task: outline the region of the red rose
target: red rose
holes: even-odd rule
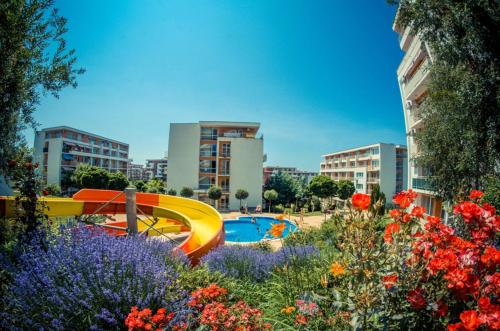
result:
[[[391,223],[387,225],[385,229],[384,241],[387,243],[392,243],[393,239],[392,234],[398,232],[400,228],[400,227],[398,223]]]
[[[419,206],[415,206],[412,210],[411,214],[416,217],[421,219],[426,211],[427,210],[423,207]]]
[[[482,197],[484,193],[478,190],[472,190],[469,195],[469,199],[473,200],[477,200],[481,198]]]
[[[394,275],[387,275],[382,277],[382,280],[384,285],[386,289],[390,289],[392,287],[396,284],[398,280],[398,275],[396,274],[392,274]]]
[[[469,311],[465,311],[460,314],[460,319],[464,328],[469,331],[470,330],[471,331],[475,330],[479,327],[480,323],[479,322],[478,313],[474,310],[467,310]]]
[[[393,198],[393,203],[397,204],[401,207],[400,208],[404,209],[410,206],[413,202],[417,195],[417,194],[410,189],[407,191],[402,191],[396,194]]]
[[[371,199],[369,195],[360,193],[357,193],[352,196],[352,203],[353,207],[359,210],[366,210],[370,207]]]
[[[463,218],[466,223],[469,223],[475,219],[477,219],[481,216],[482,212],[482,209],[476,204],[472,202],[466,201],[459,204],[454,207],[454,213],[456,214],[460,214]]]
[[[419,287],[417,289],[409,291],[407,297],[408,303],[409,301],[413,309],[421,309],[426,306],[426,301],[421,292],[422,291]]]
[[[398,218],[401,216],[401,212],[397,209],[392,209],[389,213],[392,218],[396,220]]]
[[[448,311],[448,305],[442,300],[438,300],[440,301],[436,302],[436,310],[434,311],[434,315],[438,317],[443,317],[447,315]]]

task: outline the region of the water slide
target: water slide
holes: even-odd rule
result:
[[[146,232],[151,236],[179,232],[190,231],[190,235],[176,248],[182,250],[194,264],[212,248],[223,244],[225,239],[224,225],[221,215],[212,207],[196,200],[167,195],[146,193],[136,193],[136,202],[139,216],[142,213],[153,217],[141,217],[142,221],[138,221],[138,232]],[[58,217],[79,216],[89,214],[104,214],[108,215],[125,214],[125,194],[120,191],[88,189],[82,189],[70,198],[40,198],[46,207],[45,212],[49,217]],[[15,204],[14,197],[0,197],[0,216],[15,217]],[[125,221],[105,222],[109,225],[123,228],[127,227]],[[126,233],[122,230],[106,228],[107,232],[114,235],[122,235]],[[154,222],[153,226],[149,227]]]

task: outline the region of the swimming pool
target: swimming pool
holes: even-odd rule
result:
[[[257,242],[263,239],[274,239],[268,232],[274,223],[278,223],[281,222],[272,217],[256,216],[255,219],[256,219],[255,224],[251,222],[252,217],[248,216],[242,216],[235,220],[225,220],[224,224],[226,235],[226,241],[231,242]],[[286,237],[291,232],[295,231],[296,226],[285,219],[287,226],[283,232],[283,237]]]

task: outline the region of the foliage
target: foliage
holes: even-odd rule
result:
[[[178,289],[176,281],[178,276],[174,269],[174,264],[187,264],[187,258],[180,256],[172,257],[172,245],[166,242],[135,237],[122,238],[109,236],[99,231],[91,231],[84,228],[73,228],[62,232],[58,235],[50,235],[43,240],[45,248],[40,247],[40,240],[34,240],[31,245],[22,247],[18,265],[12,270],[13,280],[8,293],[3,299],[5,311],[1,313],[1,323],[3,328],[38,329],[44,328],[85,330],[90,329],[115,329],[122,325],[126,315],[132,306],[159,308],[164,307],[176,313],[176,321],[181,320],[187,311],[187,293]]]
[[[164,194],[165,192],[165,186],[164,182],[159,179],[155,178],[152,179],[145,183],[145,189],[147,193],[151,193]]]
[[[313,245],[320,248],[332,247],[333,244],[336,243],[335,238],[336,238],[335,233],[336,230],[335,223],[340,220],[335,221],[331,218],[323,222],[319,228],[310,227],[308,228],[302,228],[290,234],[284,238],[284,245],[288,246],[307,245]],[[340,216],[332,216],[337,218]]]
[[[208,191],[208,195],[209,199],[214,200],[218,200],[220,199],[222,195],[222,191],[221,188],[215,186],[211,186]]]
[[[497,209],[495,210],[500,210],[500,178],[498,177],[488,177],[486,179],[484,195],[482,198],[482,201],[488,203],[492,205]]]
[[[238,189],[235,194],[235,198],[239,200],[240,204],[240,209],[241,207],[241,200],[243,200],[247,199],[249,195],[248,191],[247,191],[243,189]]]
[[[117,172],[109,173],[108,176],[108,189],[113,190],[123,191],[125,188],[129,186],[129,182],[127,178],[122,172],[118,171]]]
[[[428,95],[418,110],[422,119],[422,129],[415,134],[415,139],[419,146],[419,153],[415,160],[416,164],[427,170],[429,175],[429,187],[448,200],[461,197],[472,188],[481,188],[486,176],[500,176],[500,114],[499,110],[500,74],[500,49],[497,41],[500,37],[500,12],[496,1],[442,0],[401,0],[397,25],[402,27],[409,26],[426,44],[433,61],[428,68],[429,72]]]
[[[372,187],[372,191],[370,196],[371,200],[370,211],[374,211],[377,210],[379,216],[383,216],[385,213],[386,198],[384,193],[380,191],[380,185],[375,183]]]
[[[136,187],[137,192],[145,192],[146,190],[145,184],[146,186],[146,184],[144,180],[134,180],[136,181],[132,181],[132,185]]]
[[[189,198],[193,196],[194,194],[194,190],[188,187],[183,187],[180,191],[180,196],[182,197]]]
[[[337,183],[327,176],[324,175],[314,176],[309,184],[308,189],[313,195],[323,199],[333,197],[337,192]]]
[[[109,177],[109,173],[105,170],[101,168],[87,164],[81,163],[76,169],[73,175],[76,184],[79,188],[108,189]]]
[[[61,196],[61,189],[58,184],[53,183],[53,184],[46,185],[42,190],[43,195],[56,196]]]
[[[35,121],[32,115],[43,94],[50,93],[57,98],[61,90],[68,86],[76,87],[76,75],[83,73],[82,69],[74,69],[75,61],[74,50],[67,50],[64,35],[67,31],[65,18],[61,17],[53,6],[53,0],[15,1],[7,0],[0,3],[0,122],[0,169],[0,174],[6,174],[8,168],[7,161],[15,158],[20,146],[25,145],[22,133],[26,126],[35,126]]]
[[[177,191],[176,190],[171,188],[171,190],[170,188],[167,192],[168,195],[175,196],[177,195]]]
[[[277,192],[273,189],[269,190],[266,190],[263,195],[265,200],[267,200],[269,203],[269,213],[271,210],[272,202],[278,199],[278,192]]]
[[[264,191],[271,190],[277,191],[278,195],[276,199],[274,199],[278,204],[288,205],[295,200],[300,186],[300,183],[295,180],[290,174],[280,171],[276,172],[278,173],[273,173],[264,187]]]
[[[355,188],[353,182],[348,180],[340,180],[338,183],[338,189],[337,194],[340,199],[345,200],[350,198],[355,192]]]

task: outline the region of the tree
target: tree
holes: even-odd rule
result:
[[[280,171],[271,175],[267,183],[264,188],[266,190],[274,190],[278,193],[278,197],[276,200],[277,203],[285,205],[288,205],[295,200],[296,192],[297,194],[299,184],[290,174]]]
[[[209,188],[208,192],[208,196],[213,202],[215,205],[215,201],[220,199],[222,195],[222,191],[221,188],[214,186],[213,186]]]
[[[167,194],[172,196],[176,196],[177,195],[177,191],[176,190],[171,188],[171,189],[168,190]]]
[[[246,190],[242,189],[238,189],[235,194],[235,198],[239,200],[240,204],[240,210],[242,205],[242,200],[244,200],[248,198],[249,194]]]
[[[146,184],[144,180],[136,180],[132,182],[132,183],[136,188],[138,192],[145,192],[146,188],[145,189],[145,184]]]
[[[330,177],[324,175],[314,176],[309,185],[309,191],[314,195],[322,199],[330,198],[336,194],[337,190],[337,183],[333,181]],[[325,214],[325,221],[326,217],[327,208],[324,208]]]
[[[86,164],[79,164],[74,173],[76,185],[80,188],[106,189],[107,189],[109,180],[108,174],[107,170]]]
[[[76,87],[76,76],[84,72],[84,69],[75,69],[75,61],[74,50],[67,50],[64,35],[67,31],[65,18],[58,15],[57,11],[53,6],[54,0],[34,0],[28,1],[6,0],[0,2],[0,138],[0,174],[8,174],[8,160],[15,159],[15,155],[25,143],[22,133],[27,126],[35,127],[36,123],[32,115],[41,100],[41,96],[50,93],[57,98],[62,89],[68,86]]]
[[[350,198],[355,192],[356,191],[353,182],[352,182],[348,180],[340,180],[338,183],[338,190],[337,195],[340,199],[345,200]]]
[[[488,203],[492,205],[497,209],[495,210],[500,210],[500,178],[498,177],[489,177],[487,178],[486,178],[484,186],[485,186],[484,195],[482,201]]]
[[[123,173],[118,171],[119,172],[108,173],[108,189],[113,190],[123,191],[125,188],[129,186],[129,182],[127,178]]]
[[[418,35],[430,51],[432,62],[428,68],[429,72],[428,94],[419,109],[422,119],[422,129],[414,133],[414,138],[419,147],[419,152],[413,161],[428,172],[428,188],[434,191],[447,200],[451,200],[461,195],[465,195],[471,188],[483,188],[486,176],[500,176],[500,113],[499,109],[500,77],[500,14],[497,1],[437,0],[401,0],[397,24],[401,27],[411,27],[413,35]]]
[[[194,190],[188,187],[183,187],[180,191],[180,196],[187,198],[191,198],[194,194]]]
[[[165,193],[165,187],[164,182],[159,179],[155,178],[146,182],[145,187],[146,192],[150,193],[154,193],[161,194]]]
[[[272,202],[278,199],[278,192],[277,192],[273,189],[269,190],[266,190],[264,193],[264,197],[269,203],[269,214],[271,211]]]
[[[370,194],[371,200],[370,206],[369,210],[377,215],[383,216],[385,214],[385,210],[386,198],[384,193],[380,191],[380,185],[378,184],[374,184],[372,188],[371,195]]]

